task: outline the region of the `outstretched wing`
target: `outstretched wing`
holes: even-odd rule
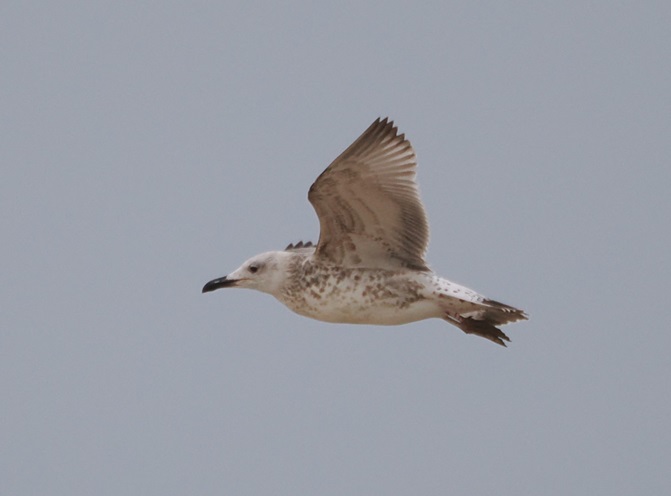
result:
[[[428,240],[428,224],[424,208],[420,200],[416,179],[416,160],[413,148],[403,134],[399,135],[392,121],[378,119],[325,170],[311,186],[308,197],[316,211],[320,224],[320,236],[316,250],[315,257],[343,266],[374,268],[395,268],[404,267],[428,271],[424,258]]]

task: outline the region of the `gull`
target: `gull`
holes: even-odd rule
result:
[[[416,158],[412,145],[390,120],[378,118],[372,125],[326,168],[309,189],[308,198],[319,217],[320,231],[318,244],[300,242],[287,246],[286,250],[265,252],[250,258],[230,274],[210,281],[202,289],[203,294],[222,288],[249,288],[270,294],[294,312],[313,319],[334,323],[385,325],[398,325],[431,318],[440,318],[469,334],[481,336],[503,346],[510,340],[497,326],[529,318],[524,311],[488,298],[468,288],[438,276],[429,268],[424,258],[429,238],[428,222],[416,180]]]

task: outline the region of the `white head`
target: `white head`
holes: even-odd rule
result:
[[[226,276],[215,279],[207,283],[202,290],[203,294],[221,288],[237,287],[257,290],[274,295],[280,291],[288,277],[290,261],[296,255],[285,251],[273,251],[257,255],[244,262],[239,268]]]

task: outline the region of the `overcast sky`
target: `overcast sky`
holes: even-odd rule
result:
[[[4,2],[0,8],[0,165],[0,275],[0,494],[5,495],[540,495],[658,495],[671,493],[671,307],[668,302],[671,288],[671,3],[662,1],[470,2]],[[530,313],[531,320],[503,328],[513,341],[507,350],[435,319],[393,328],[331,324],[300,318],[267,295],[239,289],[200,294],[204,282],[228,273],[253,254],[318,238],[318,223],[306,194],[315,177],[378,116],[389,116],[410,139],[419,159],[418,179],[432,228],[428,261],[439,274]]]

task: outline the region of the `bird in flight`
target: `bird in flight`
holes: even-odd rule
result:
[[[416,181],[416,158],[411,144],[388,119],[377,119],[370,127],[328,166],[310,187],[308,197],[319,218],[320,232],[318,243],[292,243],[284,251],[270,251],[252,257],[228,275],[209,281],[202,289],[203,294],[222,288],[247,288],[269,293],[293,311],[301,315],[322,321],[337,323],[386,325],[399,325],[430,318],[441,318],[465,332],[483,337],[503,346],[509,339],[497,326],[529,318],[524,311],[485,297],[470,289],[438,276],[428,266],[424,258],[429,236],[428,222]]]

